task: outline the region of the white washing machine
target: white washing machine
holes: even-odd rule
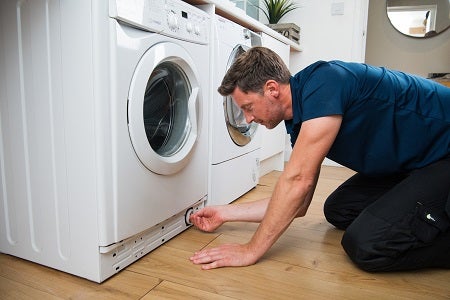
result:
[[[261,44],[260,36],[243,27],[242,26],[220,16],[214,14],[213,19],[213,76],[211,110],[210,149],[210,176],[208,198],[208,205],[218,205],[230,203],[257,185],[259,178],[259,159],[261,144],[261,135],[257,123],[248,124],[241,109],[235,105],[231,97],[223,97],[217,91],[227,70],[236,59],[249,48]]]
[[[99,282],[114,274],[190,226],[188,215],[203,206],[207,198],[208,162],[208,143],[209,52],[210,18],[206,13],[181,1],[173,0],[130,1],[126,0],[84,0],[80,1],[2,1],[1,8],[0,87],[0,251]]]

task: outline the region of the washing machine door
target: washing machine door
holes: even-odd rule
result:
[[[247,123],[243,111],[236,105],[231,96],[226,96],[223,103],[224,105],[224,111],[226,124],[228,132],[231,138],[236,145],[240,146],[244,146],[251,142],[252,139],[256,132],[258,124],[254,123],[256,122]],[[246,51],[249,47],[242,45],[238,45],[234,47],[234,48],[229,58],[226,69],[228,70],[238,57]]]
[[[136,68],[130,86],[128,102],[128,124],[130,138],[134,149],[141,163],[154,173],[165,175],[177,173],[188,164],[197,140],[198,132],[197,124],[200,117],[199,96],[200,98],[198,77],[193,61],[185,49],[175,43],[163,42],[152,47],[143,55]]]

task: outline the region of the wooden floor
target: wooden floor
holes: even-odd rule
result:
[[[340,245],[340,240],[343,233],[335,229],[325,221],[322,211],[322,204],[326,196],[353,172],[343,168],[335,167],[323,167],[315,196],[307,215],[303,218],[297,219],[268,253],[256,265],[240,268],[225,268],[207,271],[202,271],[199,266],[193,265],[188,259],[194,251],[224,243],[249,241],[258,224],[237,223],[225,225],[214,233],[202,233],[192,227],[103,283],[99,284],[10,256],[0,254],[0,299],[264,299],[450,299],[450,270],[423,270],[425,271],[373,274],[364,272],[358,269],[349,261]],[[259,186],[242,197],[237,201],[247,201],[269,196],[280,172],[273,172],[261,178]]]

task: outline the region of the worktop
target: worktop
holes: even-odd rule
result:
[[[241,25],[255,32],[263,32],[284,43],[290,46],[290,51],[302,51],[300,45],[277,32],[260,22],[247,15],[243,10],[237,7],[231,2],[228,0],[184,0],[193,5],[202,5],[209,4],[214,6],[215,12],[217,14]]]

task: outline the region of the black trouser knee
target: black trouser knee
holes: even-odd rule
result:
[[[346,229],[363,210],[378,199],[407,176],[406,174],[400,175],[381,177],[368,177],[358,173],[347,180],[332,193],[327,199],[324,205],[324,214],[328,222],[340,229]]]

